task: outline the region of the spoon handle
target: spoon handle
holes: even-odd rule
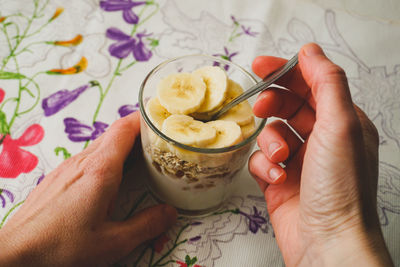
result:
[[[276,70],[267,76],[261,81],[251,87],[243,93],[234,99],[226,105],[220,110],[212,116],[214,120],[230,109],[234,106],[238,104],[252,96],[258,93],[267,89],[272,84],[286,73],[295,66],[298,62],[298,53],[296,53],[287,63]]]

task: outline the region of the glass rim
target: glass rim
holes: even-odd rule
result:
[[[204,54],[192,54],[173,58],[166,60],[159,64],[148,73],[142,83],[140,87],[139,96],[139,106],[140,112],[142,117],[146,123],[156,134],[169,143],[189,151],[201,153],[210,154],[222,153],[231,151],[236,150],[248,144],[254,140],[265,126],[266,119],[262,119],[258,127],[254,133],[245,139],[238,143],[234,145],[228,147],[218,148],[202,148],[189,146],[181,143],[167,136],[163,133],[152,123],[150,119],[147,115],[145,110],[144,103],[143,94],[145,86],[148,80],[153,74],[164,66],[172,62],[180,60],[185,58],[196,57],[204,57],[225,64],[233,65],[237,68],[255,83],[257,83],[257,81],[252,74],[237,64],[227,60],[213,56],[208,55]]]

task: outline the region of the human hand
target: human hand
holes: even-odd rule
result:
[[[20,209],[0,231],[0,266],[100,266],[113,263],[127,255],[137,246],[141,243],[157,236],[168,229],[176,219],[176,210],[163,204],[143,210],[126,221],[122,222],[111,221],[109,215],[121,181],[124,160],[129,154],[140,131],[139,114],[134,113],[117,121],[100,137],[91,144],[82,152],[68,159],[46,176],[42,182],[32,191]]]
[[[320,47],[314,44],[307,44],[299,51],[299,63],[293,71],[276,83],[290,90],[276,88],[265,91],[259,95],[253,110],[256,116],[267,118],[273,116],[283,119],[300,135],[304,142],[281,120],[274,121],[266,126],[257,139],[261,150],[254,152],[249,161],[249,170],[258,183],[265,196],[270,217],[278,243],[287,266],[345,266],[355,263],[361,266],[391,265],[391,260],[384,243],[376,210],[376,200],[378,169],[378,133],[371,121],[352,101],[345,73],[341,68],[331,62],[324,54]],[[253,63],[253,70],[259,77],[264,77],[287,61],[280,58],[263,56],[255,59]],[[285,168],[281,167],[278,163],[285,163]]]

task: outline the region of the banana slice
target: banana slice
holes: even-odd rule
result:
[[[160,104],[159,100],[155,97],[149,100],[146,105],[146,112],[148,115],[152,123],[159,129],[161,129],[164,120],[170,116],[171,114]]]
[[[162,127],[162,132],[169,137],[183,144],[191,146],[202,147],[206,146],[214,141],[216,137],[216,130],[211,126],[207,124],[200,121],[195,120],[191,117],[186,115],[177,114],[173,114],[164,120]]]
[[[188,114],[193,112],[197,110],[202,104],[205,98],[206,89],[206,85],[202,78],[198,75],[193,75],[189,73],[180,73],[176,74],[172,74],[161,80],[157,87],[157,94],[160,104],[165,107],[167,111],[173,114]]]
[[[227,89],[224,102],[220,105],[218,106],[214,109],[210,111],[204,112],[199,112],[200,108],[195,112],[189,115],[199,120],[205,121],[209,120],[212,115],[213,114],[219,110],[225,105],[230,102],[235,98],[240,95],[243,91],[242,87],[237,83],[230,79],[229,80],[228,78]],[[206,94],[207,96],[207,91]]]
[[[252,107],[247,100],[238,104],[232,108],[220,117],[219,119],[222,120],[228,121],[232,121],[236,122],[239,126],[242,126],[247,124],[251,122],[254,116],[252,111]]]
[[[235,98],[242,94],[244,90],[243,89],[241,86],[241,85],[230,79],[229,78],[228,83],[227,91],[224,105],[230,102]]]
[[[232,121],[236,122],[239,126],[243,126],[248,124],[254,120],[254,116],[253,114],[251,105],[247,101],[243,101],[243,102],[237,105],[231,109],[219,118],[222,120]],[[225,101],[223,105],[225,105],[244,92],[242,86],[229,78],[228,83],[228,88]]]
[[[239,142],[243,139],[242,136],[241,128],[237,125],[237,123],[231,121],[215,120],[217,121],[212,121],[205,123],[213,127],[216,131],[216,137],[214,141],[210,144],[207,145],[207,148],[219,148],[228,147],[238,143]]]
[[[241,126],[241,130],[243,138],[245,139],[252,135],[255,131],[256,130],[255,125],[254,117],[251,122],[245,125]]]
[[[208,66],[200,68],[194,71],[193,74],[201,77],[204,81],[206,85],[206,90],[204,102],[202,104],[199,109],[195,111],[199,113],[208,112],[216,108],[222,104],[225,100],[227,89],[227,84],[228,80],[226,72],[219,67],[213,66]]]
[[[231,159],[234,152],[232,151],[221,153],[199,153],[191,151],[186,150],[178,147],[168,143],[168,148],[170,152],[176,155],[180,159],[192,163],[197,164],[199,168],[210,168],[219,167],[227,164]]]

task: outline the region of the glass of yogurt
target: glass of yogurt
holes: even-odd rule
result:
[[[190,216],[200,216],[216,211],[226,199],[230,196],[239,173],[245,166],[249,156],[255,144],[256,137],[265,125],[265,119],[256,118],[252,112],[252,106],[256,100],[255,96],[236,106],[215,121],[204,121],[207,117],[248,88],[256,83],[252,75],[241,67],[227,60],[205,55],[189,55],[165,61],[152,70],[142,83],[139,94],[139,100],[141,115],[141,138],[148,175],[146,179],[149,188],[156,199],[174,206],[180,214]]]

